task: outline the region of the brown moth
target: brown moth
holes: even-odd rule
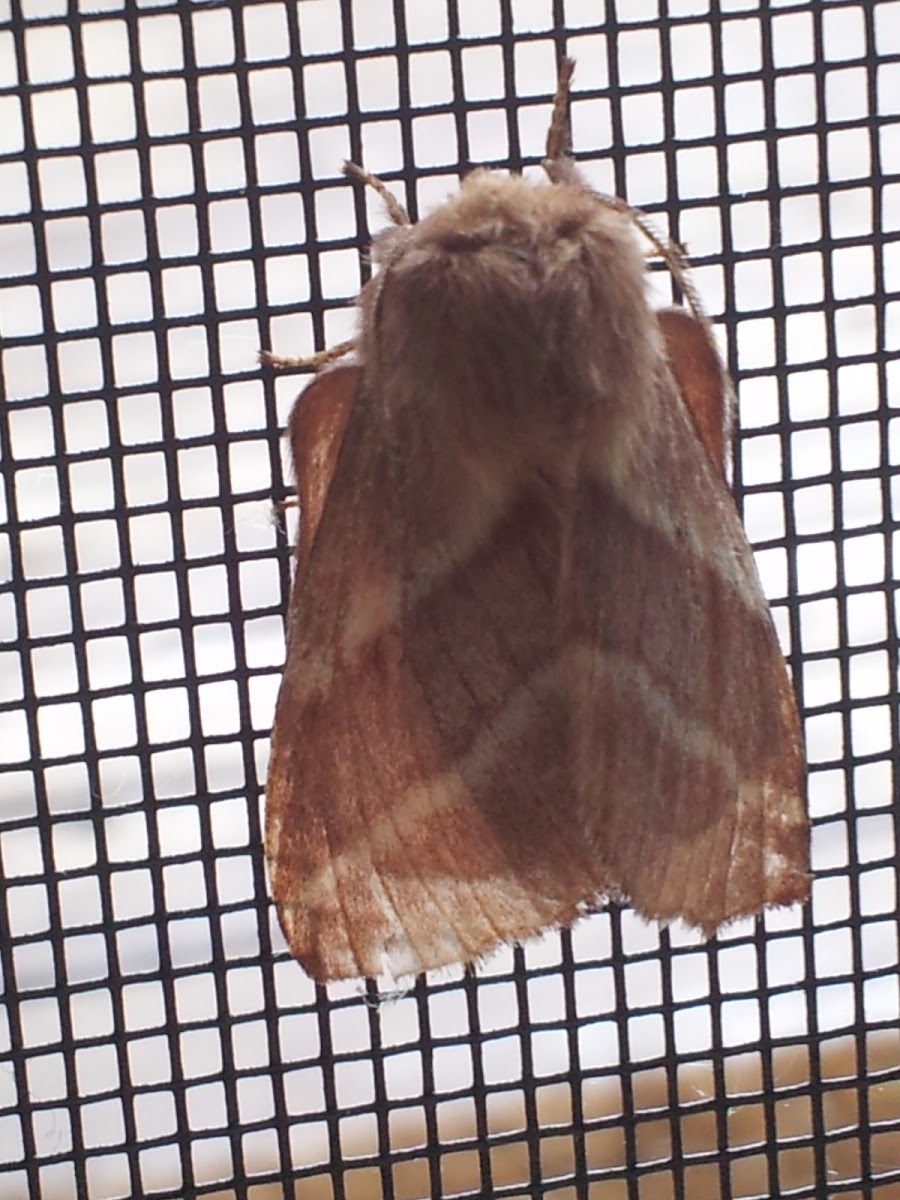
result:
[[[291,951],[314,980],[412,975],[452,963],[471,963],[495,948],[571,922],[609,897],[627,899],[645,918],[681,918],[709,935],[724,921],[807,898],[809,884],[803,753],[796,705],[752,555],[725,479],[731,391],[700,308],[653,311],[647,304],[640,213],[591,191],[563,150],[570,62],[563,69],[548,143],[547,184],[475,169],[452,198],[414,226],[394,200],[388,205],[395,225],[373,243],[377,273],[361,292],[358,339],[301,365],[355,353],[354,365],[328,366],[297,400],[288,428],[302,514],[287,624],[287,659],[276,711],[268,783],[266,847],[274,901]],[[654,241],[690,297],[681,252]]]

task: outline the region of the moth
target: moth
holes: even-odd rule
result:
[[[393,225],[373,242],[375,273],[360,294],[358,337],[310,361],[323,369],[295,403],[288,429],[302,516],[287,621],[287,657],[275,715],[267,789],[266,851],[274,900],[290,950],[314,980],[408,976],[453,963],[471,964],[498,946],[569,925],[610,898],[628,901],[644,918],[687,921],[709,935],[725,921],[807,898],[809,884],[803,750],[795,701],[753,557],[725,478],[730,446],[730,389],[710,328],[691,290],[681,251],[652,237],[690,305],[655,311],[648,305],[642,215],[588,187],[568,153],[566,110],[572,62],[562,68],[541,183],[481,168],[470,172],[455,195],[415,225],[379,182],[350,167],[385,195]]]

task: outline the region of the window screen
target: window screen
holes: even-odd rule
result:
[[[896,495],[900,256],[900,3],[890,0],[314,0],[232,3],[8,0],[0,5],[0,453],[3,463],[0,523],[0,1198],[249,1198],[601,1197],[605,1199],[900,1195],[900,999],[898,995]],[[473,164],[537,172],[561,54],[577,58],[571,109],[574,153],[594,187],[624,196],[685,245],[740,394],[734,484],[801,703],[808,751],[814,882],[810,905],[733,924],[708,943],[678,924],[659,929],[618,906],[464,971],[447,969],[386,1002],[356,983],[317,989],[287,954],[269,902],[261,846],[262,788],[280,667],[294,515],[272,511],[292,487],[281,431],[302,381],[259,368],[258,347],[301,355],[351,336],[369,236],[386,222],[381,202],[340,175],[344,158],[366,165],[418,216],[450,193]]]

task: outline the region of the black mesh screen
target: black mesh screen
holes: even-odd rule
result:
[[[900,996],[898,992],[896,499],[900,254],[900,4],[893,0],[378,0],[222,3],[12,0],[0,4],[0,276],[2,512],[0,530],[0,1198],[321,1197],[589,1197],[900,1196]],[[472,977],[451,969],[385,1004],[350,984],[316,990],[286,953],[268,899],[261,847],[262,783],[281,664],[290,543],[271,505],[291,489],[280,432],[301,382],[259,368],[258,347],[301,354],[350,336],[370,231],[385,224],[381,203],[340,176],[345,157],[380,175],[416,215],[446,195],[472,163],[537,170],[561,53],[577,58],[572,114],[574,151],[597,188],[622,194],[686,244],[740,389],[736,485],[802,704],[808,748],[815,880],[810,906],[735,924],[708,944],[678,925],[661,930],[618,908],[489,960]]]

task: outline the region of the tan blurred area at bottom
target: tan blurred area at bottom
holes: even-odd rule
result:
[[[441,1147],[428,1153],[424,1109],[403,1107],[389,1113],[389,1166],[378,1160],[375,1118],[341,1127],[343,1189],[339,1193],[328,1170],[317,1173],[304,1155],[304,1126],[294,1127],[292,1141],[297,1151],[293,1180],[265,1184],[266,1163],[254,1162],[250,1170],[262,1178],[252,1189],[253,1200],[331,1200],[340,1193],[348,1200],[378,1200],[385,1195],[385,1170],[390,1172],[395,1200],[426,1200],[436,1193],[431,1175],[439,1171],[440,1196],[490,1197],[497,1193],[510,1200],[542,1196],[573,1200],[585,1193],[571,1182],[577,1169],[576,1142],[581,1142],[587,1171],[597,1174],[586,1194],[603,1200],[629,1200],[627,1173],[637,1177],[640,1200],[668,1200],[681,1193],[693,1200],[714,1200],[798,1194],[821,1197],[834,1193],[851,1200],[874,1195],[880,1200],[900,1200],[900,1180],[877,1180],[900,1170],[900,1032],[888,1031],[858,1039],[846,1036],[823,1042],[817,1061],[809,1044],[780,1046],[764,1059],[757,1051],[724,1058],[718,1089],[712,1065],[694,1063],[676,1067],[677,1095],[670,1095],[669,1075],[661,1069],[631,1072],[633,1118],[624,1126],[621,1081],[610,1077],[582,1082],[578,1138],[571,1087],[559,1083],[534,1087],[534,1121],[528,1121],[524,1091],[493,1092],[487,1101],[488,1140],[479,1143],[473,1099],[456,1096],[436,1103]],[[228,1186],[210,1195],[211,1200],[232,1200],[238,1193]],[[534,1190],[531,1162],[536,1155],[540,1165],[540,1192]],[[490,1182],[483,1177],[485,1156],[490,1164]],[[822,1191],[821,1162],[828,1178]],[[683,1194],[676,1183],[676,1173],[683,1178]]]

